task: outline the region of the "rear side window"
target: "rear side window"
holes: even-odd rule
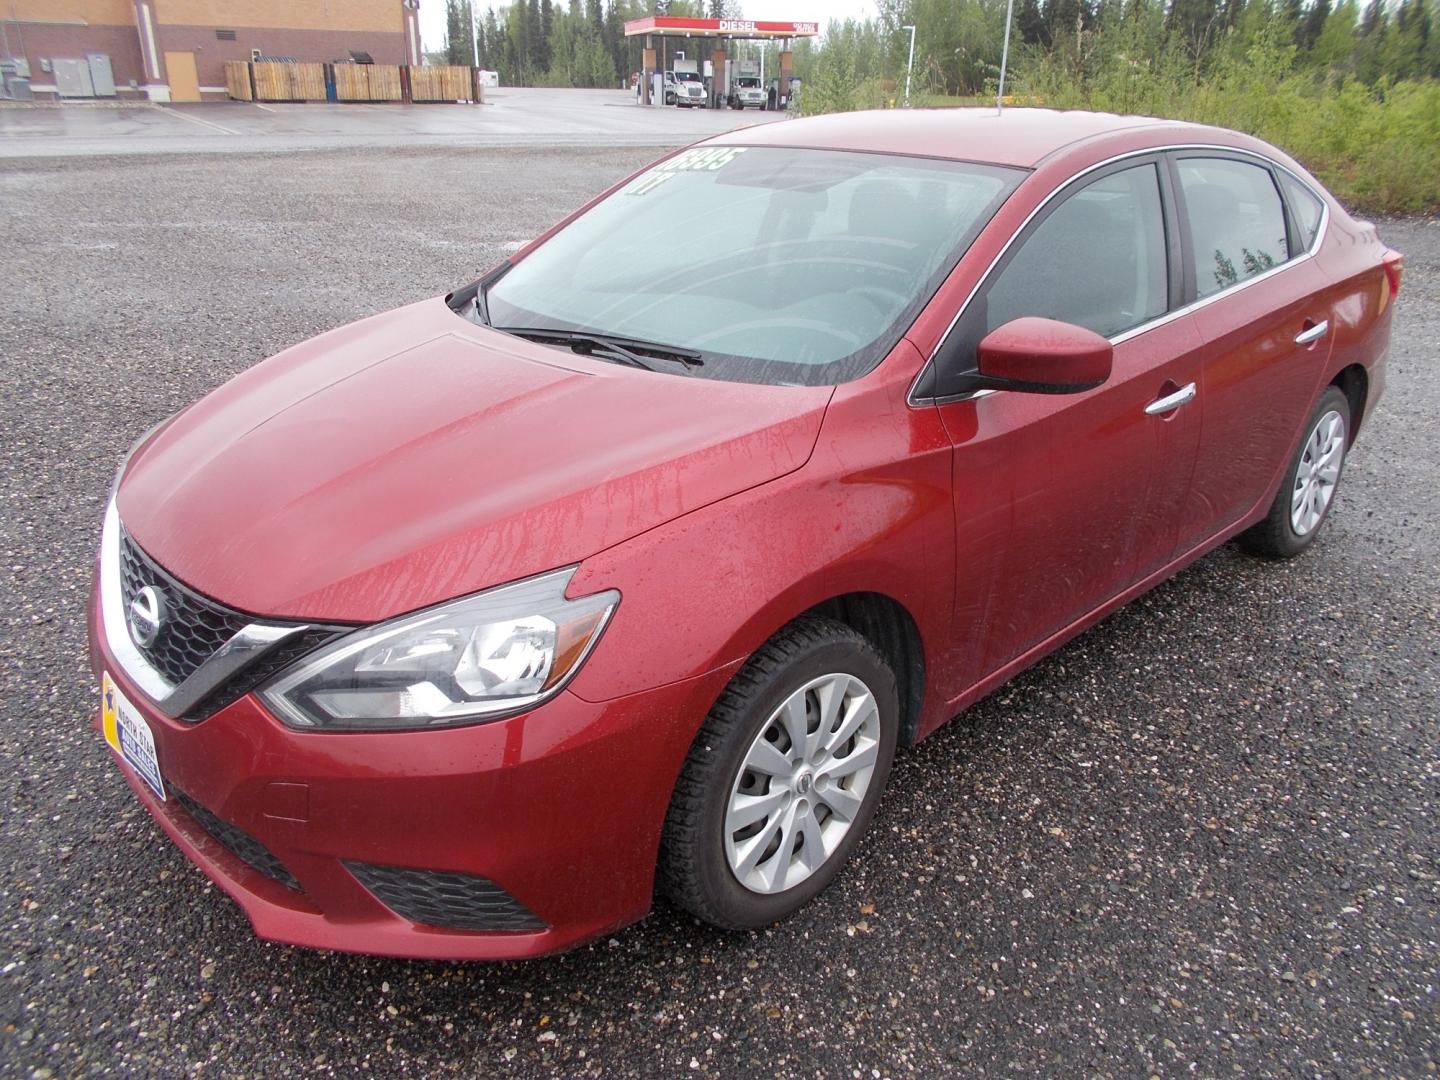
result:
[[[1308,250],[1314,243],[1318,233],[1323,210],[1322,203],[1316,195],[1292,176],[1282,172],[1280,176],[1280,182],[1292,211],[1304,250]]]
[[[1208,296],[1268,270],[1288,260],[1285,220],[1280,196],[1269,170],[1249,163],[1227,159],[1184,158],[1176,162],[1192,241],[1192,261],[1198,297]]]
[[[1040,316],[1082,326],[1104,336],[1113,336],[1163,314],[1167,306],[1166,245],[1157,171],[1152,163],[1109,174],[1087,185],[1069,197],[1034,230],[988,290],[985,312],[986,332],[1023,316]]]

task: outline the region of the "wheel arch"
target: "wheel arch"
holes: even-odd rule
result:
[[[1353,446],[1362,422],[1369,393],[1369,374],[1364,365],[1357,362],[1348,365],[1340,370],[1328,384],[1339,388],[1346,397],[1350,407],[1351,417],[1349,441]]]
[[[881,592],[852,592],[827,599],[800,613],[796,618],[811,615],[830,618],[849,626],[868,640],[889,663],[896,677],[901,712],[899,737],[901,745],[913,745],[916,740],[923,708],[926,670],[923,646],[918,625],[908,609],[897,600]]]

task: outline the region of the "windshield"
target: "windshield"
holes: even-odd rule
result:
[[[741,77],[737,79],[737,83],[740,88],[751,89],[758,89],[760,86],[760,79],[757,77]]]
[[[700,76],[695,72],[675,72],[676,78],[681,81],[693,82],[697,82],[701,81]]]
[[[759,383],[831,384],[860,377],[882,359],[1024,174],[1018,169],[878,154],[786,148],[712,146],[684,151],[644,172],[538,247],[491,285],[485,299],[495,328],[535,328],[604,334],[691,350],[704,359],[698,376]]]

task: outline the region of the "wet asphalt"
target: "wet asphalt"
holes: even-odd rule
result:
[[[1408,255],[1384,403],[1354,450],[1331,521],[1306,557],[1276,565],[1224,547],[1112,617],[899,759],[875,827],[835,887],[793,920],[762,933],[720,934],[662,906],[643,924],[558,958],[506,966],[402,962],[313,952],[257,942],[237,908],[177,852],[136,804],[89,721],[96,697],[84,651],[83,613],[102,503],[118,455],[153,422],[277,349],[353,318],[458,285],[653,153],[645,150],[449,150],[425,149],[19,161],[0,164],[0,426],[0,784],[0,1076],[733,1075],[856,1078],[951,1075],[1172,1076],[1430,1076],[1440,1067],[1440,731],[1440,479],[1440,220],[1384,221],[1383,237]]]

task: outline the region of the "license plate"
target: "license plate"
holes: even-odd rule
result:
[[[166,796],[153,737],[148,723],[112,682],[107,674],[102,674],[102,728],[106,741],[147,785],[161,801],[166,801]]]

